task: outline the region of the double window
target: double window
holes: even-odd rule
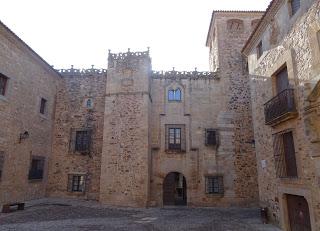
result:
[[[206,193],[209,194],[214,194],[223,195],[224,193],[223,176],[207,176],[206,179]]]
[[[28,179],[31,180],[38,179],[42,179],[43,177],[44,168],[45,158],[40,156],[32,156],[29,172]]]
[[[178,88],[174,90],[172,89],[168,90],[168,101],[181,101],[182,95],[181,89],[179,88]]]
[[[8,80],[8,79],[9,78],[4,75],[0,73],[0,95],[4,96],[6,92],[6,88]]]
[[[177,151],[179,152],[184,151],[186,150],[185,145],[186,147],[185,132],[185,125],[166,125],[166,150],[171,151]]]

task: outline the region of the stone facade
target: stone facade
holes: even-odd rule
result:
[[[44,197],[46,189],[48,166],[52,145],[52,131],[55,109],[56,96],[61,78],[59,74],[4,25],[0,21],[0,71],[1,77],[7,79],[4,94],[0,94],[0,165],[1,169],[0,192],[0,204],[22,201]],[[30,170],[32,163],[32,157],[37,157],[44,161],[42,171],[42,179],[30,179]],[[40,103],[42,98],[46,100],[46,105],[42,114],[40,112]]]
[[[283,1],[273,0],[265,15],[243,50],[244,54],[248,56],[249,70],[251,77],[251,89],[253,120],[258,168],[259,193],[262,206],[268,207],[270,219],[274,222],[280,224],[284,230],[290,230],[302,220],[307,222],[309,229],[303,229],[301,225],[299,230],[320,230],[319,170],[320,166],[319,157],[319,84],[315,85],[320,78],[319,64],[320,44],[319,35],[320,27],[319,20],[320,6],[319,1],[306,0],[300,2],[300,6],[297,12],[292,11],[293,7],[290,1]],[[293,164],[286,162],[285,164],[278,159],[279,154],[276,137],[290,131],[293,137],[295,163],[297,172],[293,177],[283,176],[279,178],[279,170],[284,166],[288,169]],[[299,217],[295,219],[290,215],[293,211],[289,202],[292,197],[307,202],[310,218],[306,214],[306,210],[298,208]],[[280,72],[286,67],[288,79],[287,89],[279,93],[276,89],[281,85],[278,81]],[[257,53],[259,43],[262,44],[261,58]],[[293,99],[286,95],[284,100],[284,92],[293,92]],[[268,121],[270,111],[272,116],[279,114],[272,121]],[[290,106],[294,100],[296,111]],[[284,108],[285,112],[280,115],[279,111]],[[269,105],[277,110],[271,111]],[[282,101],[286,104],[278,104]]]

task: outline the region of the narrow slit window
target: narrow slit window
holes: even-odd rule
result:
[[[40,107],[40,112],[41,114],[45,114],[46,112],[46,110],[47,100],[43,98],[41,98]]]
[[[0,73],[0,95],[4,96],[6,92],[6,88],[8,80],[8,78],[4,75]]]

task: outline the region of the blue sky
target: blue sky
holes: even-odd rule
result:
[[[154,70],[171,70],[173,66],[177,70],[193,70],[195,66],[200,70],[208,70],[208,48],[204,47],[211,17],[212,10],[265,10],[271,0],[155,0],[119,0],[115,1],[103,0],[22,0],[8,0],[1,2],[0,13],[0,20],[11,29],[49,63],[57,68],[67,68],[73,65],[77,68],[89,68],[92,64],[99,68],[106,68],[108,48],[113,52],[125,52],[129,47],[133,51],[143,51],[150,47],[153,67]]]

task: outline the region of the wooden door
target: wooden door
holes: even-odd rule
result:
[[[291,195],[287,195],[288,219],[289,217],[290,230],[293,231],[311,231],[311,227],[309,209],[308,204],[304,197],[300,196]]]
[[[164,180],[163,185],[163,205],[175,205],[175,182],[176,178],[175,173],[169,173]]]
[[[289,88],[289,82],[288,78],[287,67],[284,67],[276,76],[276,91],[277,91],[276,93],[278,94],[285,90]]]

